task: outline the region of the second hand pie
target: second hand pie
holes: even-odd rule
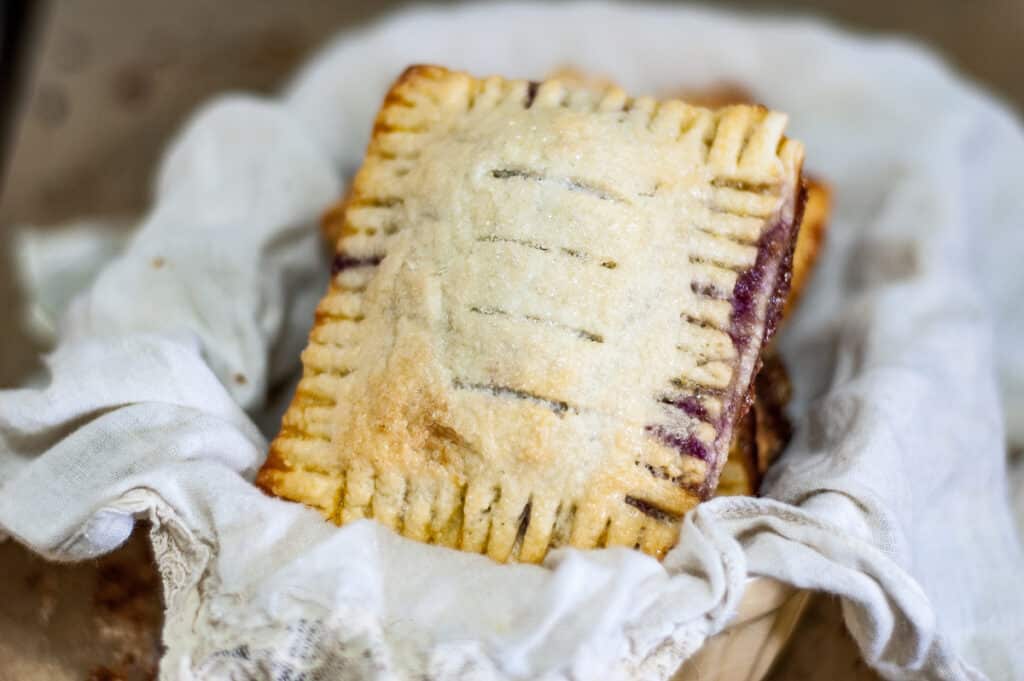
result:
[[[320,304],[303,360],[303,377],[256,483],[272,494],[309,504],[337,523],[372,517],[410,538],[488,555],[497,560],[539,561],[554,547],[630,546],[660,557],[675,543],[682,514],[714,492],[737,423],[746,411],[761,348],[773,332],[788,288],[793,246],[803,204],[801,144],[783,136],[786,116],[758,106],[740,105],[711,110],[673,100],[633,99],[614,86],[597,92],[554,79],[539,83],[496,78],[479,79],[438,67],[409,68],[391,89],[378,116],[366,158],[336,219],[341,221],[330,287]]]

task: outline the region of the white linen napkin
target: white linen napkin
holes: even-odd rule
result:
[[[75,560],[109,551],[128,537],[135,517],[148,517],[168,600],[162,678],[664,679],[734,612],[749,574],[841,595],[846,623],[869,663],[888,679],[1024,679],[1024,559],[1008,513],[1004,424],[995,370],[998,366],[1014,432],[1023,433],[1024,352],[1017,346],[1024,318],[1014,307],[1024,288],[1014,260],[1022,245],[1024,133],[1009,112],[948,72],[934,57],[902,41],[856,38],[808,20],[754,19],[695,9],[595,4],[501,4],[410,11],[338,39],[307,67],[279,100],[226,97],[198,112],[163,160],[152,208],[127,246],[72,303],[59,324],[59,342],[37,384],[0,393],[0,529],[54,560]],[[729,81],[748,85],[761,100],[792,114],[790,133],[807,145],[809,168],[833,183],[837,204],[824,259],[782,346],[795,380],[797,437],[767,480],[764,499],[724,498],[704,504],[686,517],[679,545],[662,563],[631,550],[556,551],[543,566],[497,565],[483,557],[410,542],[366,520],[337,529],[303,506],[267,498],[249,484],[261,461],[327,275],[316,223],[362,155],[373,114],[389,82],[410,62],[536,78],[567,62],[610,77],[636,93]],[[26,248],[31,291],[46,290],[46,250]]]

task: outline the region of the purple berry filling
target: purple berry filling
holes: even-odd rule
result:
[[[678,409],[692,417],[704,421],[709,421],[709,414],[696,395],[683,395],[681,396],[673,396],[662,398],[662,402]]]
[[[713,458],[712,452],[706,444],[691,434],[685,434],[674,432],[662,425],[651,425],[646,427],[647,431],[664,444],[678,451],[683,454],[691,456],[705,462],[711,462]]]
[[[733,309],[730,334],[738,347],[742,349],[749,343],[750,327],[755,320],[758,294],[768,285],[772,286],[769,296],[762,342],[766,342],[774,333],[788,292],[791,279],[791,268],[796,232],[801,220],[806,196],[806,189],[801,185],[797,195],[793,216],[788,220],[776,219],[758,241],[758,254],[754,265],[739,276],[734,287],[732,298]],[[775,262],[775,282],[765,282],[768,271]]]
[[[750,326],[755,320],[758,297],[765,287],[765,279],[769,265],[779,259],[781,249],[785,247],[784,238],[789,230],[789,225],[781,220],[775,222],[764,234],[759,245],[757,258],[753,266],[739,275],[733,290],[732,299],[733,308],[730,334],[738,347],[745,347],[749,341]]]
[[[371,256],[360,258],[353,257],[339,253],[334,257],[331,267],[331,272],[332,276],[336,275],[341,272],[355,267],[372,266],[379,265],[384,256]]]

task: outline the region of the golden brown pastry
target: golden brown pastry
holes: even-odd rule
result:
[[[807,193],[805,207],[793,256],[791,286],[783,311],[783,318],[788,317],[795,309],[808,283],[822,249],[827,232],[828,220],[831,210],[831,192],[827,184],[815,177],[807,177],[806,182]]]
[[[783,136],[786,116],[757,106],[739,105],[712,111],[674,100],[632,99],[616,87],[595,91],[552,80],[539,83],[467,76],[437,67],[413,67],[397,80],[378,116],[366,159],[342,208],[331,214],[340,234],[331,282],[303,354],[304,374],[257,484],[273,494],[309,504],[337,523],[371,517],[414,539],[486,554],[497,560],[540,561],[552,546],[630,546],[660,556],[675,543],[682,514],[714,492],[736,424],[745,412],[761,349],[775,328],[788,287],[790,260],[802,208],[802,146]]]
[[[756,430],[757,422],[752,408],[736,427],[725,464],[721,473],[715,496],[756,496],[760,484],[761,474],[757,467],[758,455],[756,445]]]

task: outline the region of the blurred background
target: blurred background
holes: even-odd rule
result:
[[[3,170],[0,221],[0,387],[12,387],[37,365],[37,350],[18,322],[22,313],[10,266],[12,225],[49,225],[87,216],[120,216],[130,220],[145,208],[155,165],[166,142],[198,104],[227,89],[272,94],[310,54],[341,29],[357,27],[409,3],[383,0],[175,0],[60,0],[44,3],[1,0],[4,41],[0,46],[0,77],[5,87],[0,98],[0,166]],[[126,549],[95,563],[54,567],[9,541],[0,545],[0,679],[152,679],[159,650],[160,607],[157,576],[149,561],[146,544],[139,532]],[[763,13],[814,14],[858,31],[906,34],[931,46],[957,68],[1024,113],[1024,0],[732,0],[715,4]],[[798,637],[801,646],[789,652],[772,678],[873,679],[847,638],[834,603],[818,601],[802,627],[831,633],[822,641]]]

